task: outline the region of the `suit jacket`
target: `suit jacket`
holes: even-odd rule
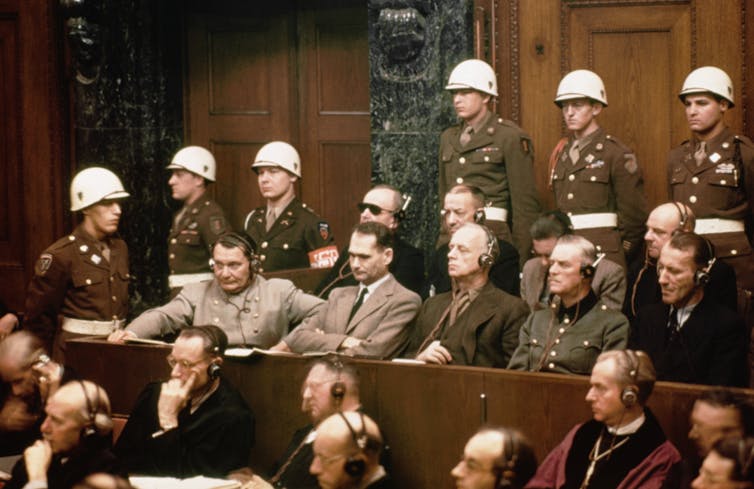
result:
[[[346,354],[382,358],[391,358],[402,351],[410,337],[408,325],[415,317],[422,301],[417,294],[400,285],[391,274],[364,302],[349,322],[349,315],[358,295],[358,286],[344,287],[333,290],[324,306],[311,318],[303,323],[283,340],[295,352],[301,353],[309,351],[337,351],[347,336],[364,340],[361,345],[343,350]]]
[[[518,343],[519,329],[529,313],[529,307],[521,300],[497,288],[489,281],[481,290],[479,295],[457,319],[453,327],[463,328],[462,341],[458,344],[441,343],[452,353],[454,365],[468,365],[505,368]],[[440,320],[452,300],[452,292],[447,292],[430,298],[424,303],[417,318],[413,336],[408,353],[415,356],[424,341]]]
[[[650,305],[640,309],[633,324],[630,342],[631,348],[644,350],[649,354],[656,368],[658,380],[725,386],[744,386],[746,378],[746,356],[748,345],[747,331],[744,321],[733,311],[706,295],[693,310],[677,336],[671,335],[667,326],[670,307],[662,303]]]
[[[597,297],[610,309],[620,311],[623,303],[626,291],[626,276],[622,267],[609,259],[603,259],[597,266],[592,282],[592,289]],[[545,280],[548,268],[543,266],[539,258],[531,258],[524,264],[521,281],[521,296],[533,310],[540,309],[547,305],[539,302],[540,297],[545,286]]]

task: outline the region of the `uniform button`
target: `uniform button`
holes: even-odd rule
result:
[[[463,178],[459,177],[456,179],[456,183],[458,184],[462,184],[463,182]]]
[[[698,184],[699,180],[700,179],[696,176],[693,176],[691,180],[693,184]]]
[[[284,242],[283,247],[284,250],[288,250],[289,248],[289,246],[286,242],[285,244]]]
[[[489,162],[490,161],[490,157],[488,156],[484,156],[484,158],[483,158],[485,162]]]
[[[110,282],[114,282],[114,277],[112,276],[109,278]]]
[[[693,195],[689,197],[689,201],[692,203],[696,203],[697,201],[697,197]]]
[[[258,270],[258,273],[264,273],[264,269],[260,267]]]
[[[175,258],[175,256],[172,252],[169,256],[169,257],[171,260]]]
[[[261,246],[262,249],[266,249],[268,246],[268,242],[266,241],[262,243]]]
[[[607,306],[603,304],[601,307],[601,310],[607,310]]]
[[[70,235],[68,237],[69,241],[75,241],[76,238],[74,237],[76,236]]]
[[[87,285],[91,285],[92,284],[92,280],[87,278],[85,281]]]
[[[570,319],[569,318],[565,318],[563,322],[566,324],[569,324],[570,323]]]
[[[460,164],[464,164],[466,161],[465,157],[460,157],[458,161],[459,161]]]
[[[562,334],[565,332],[565,328],[560,327],[562,328],[559,329],[559,333]]]
[[[555,365],[555,364],[551,362],[548,364],[548,368],[553,369],[554,369]]]
[[[575,175],[572,174],[568,176],[568,180],[570,181],[574,181],[575,179]]]
[[[113,315],[112,318],[113,320],[117,320],[118,319],[117,315]]]
[[[219,303],[219,301],[218,300],[214,300],[213,303],[214,305],[218,305]]]
[[[259,302],[260,298],[257,296],[255,296],[254,299],[255,302]]]
[[[554,351],[550,351],[550,356],[554,357],[558,354]]]
[[[596,176],[591,176],[590,179],[590,181],[594,182],[595,180],[596,182]]]
[[[260,255],[260,261],[264,262],[266,259],[266,255]]]
[[[733,249],[730,251],[731,255],[737,255],[737,250],[735,249]]]
[[[177,243],[177,239],[176,238],[172,238],[174,239],[171,239],[170,243],[172,244],[176,244]]]
[[[253,333],[256,334],[260,333],[259,332],[259,329],[255,328],[254,330],[253,328]]]
[[[113,302],[117,302],[117,298],[116,296],[112,296],[112,300]]]
[[[589,346],[589,342],[588,340],[584,340],[583,344],[585,345],[583,346]]]
[[[726,142],[723,143],[722,146],[723,149],[728,149],[730,147],[730,143],[726,141]]]
[[[560,339],[558,337],[555,341],[555,344],[559,344],[560,343]]]
[[[212,322],[219,323],[220,320],[219,317],[216,317],[212,320],[214,321]]]
[[[536,345],[537,343],[538,345],[538,341],[535,337],[533,340],[532,338],[532,343]]]
[[[258,318],[259,314],[258,313],[254,313],[253,316],[253,318]]]
[[[727,183],[727,181],[725,180],[721,180],[720,183],[722,185],[726,185]]]
[[[601,245],[596,245],[596,249],[598,252],[602,250],[602,249]]]
[[[568,193],[567,195],[567,199],[570,200],[572,200],[574,197],[573,193]]]

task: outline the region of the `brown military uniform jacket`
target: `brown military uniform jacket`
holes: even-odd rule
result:
[[[715,246],[716,257],[726,260],[735,270],[739,287],[754,291],[754,257],[751,244],[754,231],[754,143],[747,137],[735,134],[727,127],[723,132],[708,143],[706,151],[707,157],[698,168],[694,157],[697,141],[686,141],[680,146],[670,151],[668,161],[668,175],[669,193],[671,200],[683,202],[692,209],[697,219],[713,218],[744,220],[749,235],[743,232],[716,233],[705,235]]]
[[[266,228],[266,207],[260,207],[252,211],[247,215],[244,226],[245,231],[255,243],[260,262],[259,272],[270,272],[280,270],[310,267],[308,252],[330,245],[334,244],[334,240],[327,222],[321,218],[303,203],[294,198],[277,219],[268,232]]]
[[[624,252],[629,253],[639,248],[643,240],[647,210],[642,174],[632,150],[600,127],[579,151],[579,159],[574,165],[568,154],[575,141],[572,137],[558,156],[556,165],[551,176],[556,207],[563,212],[570,214],[615,213],[618,217],[618,229],[596,228],[575,231],[591,241],[613,261],[625,266],[626,260]]]
[[[512,241],[522,259],[530,256],[531,241],[529,233],[530,226],[540,213],[541,209],[535,183],[533,161],[533,145],[528,135],[512,122],[491,114],[486,123],[479,131],[472,132],[470,142],[462,146],[459,139],[464,126],[459,125],[448,128],[441,134],[440,147],[439,178],[438,193],[441,200],[449,189],[456,184],[463,183],[479,187],[493,207],[505,208],[508,212],[507,222],[512,234]],[[511,241],[510,236],[500,236]]]
[[[70,235],[59,240],[45,250],[40,256],[35,266],[35,273],[30,282],[26,299],[24,327],[41,337],[51,352],[58,329],[58,315],[77,319],[107,321],[126,318],[128,307],[128,287],[130,278],[128,264],[128,252],[126,244],[122,239],[111,237],[106,240],[110,250],[110,262],[102,256],[99,243],[79,226]]]
[[[205,194],[194,203],[184,207],[179,213],[181,218],[175,223],[175,217],[169,234],[168,243],[170,274],[189,274],[210,272],[209,263],[211,256],[211,247],[219,235],[230,230],[222,208],[213,200]]]

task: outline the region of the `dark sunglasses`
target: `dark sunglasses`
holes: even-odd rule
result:
[[[368,209],[373,215],[378,215],[383,212],[392,213],[395,212],[387,209],[384,209],[374,204],[371,204],[362,202],[357,204],[357,207],[360,213],[361,213]]]

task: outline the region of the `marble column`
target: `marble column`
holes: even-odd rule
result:
[[[118,174],[131,197],[124,201],[120,232],[130,250],[130,267],[133,278],[131,290],[131,316],[148,307],[164,302],[167,292],[167,236],[174,205],[167,186],[168,173],[164,169],[173,154],[181,145],[183,133],[182,80],[182,0],[86,0],[84,15],[68,25],[67,34],[72,54],[74,97],[75,165],[77,170],[91,166],[104,166]]]
[[[428,258],[433,249],[439,227],[439,206],[437,193],[439,137],[443,129],[457,122],[451,99],[444,88],[451,70],[459,62],[472,56],[473,33],[472,28],[473,0],[405,0],[401,1],[369,0],[369,37],[371,118],[372,179],[374,183],[388,183],[411,195],[413,200],[401,233],[413,244],[423,249]]]

